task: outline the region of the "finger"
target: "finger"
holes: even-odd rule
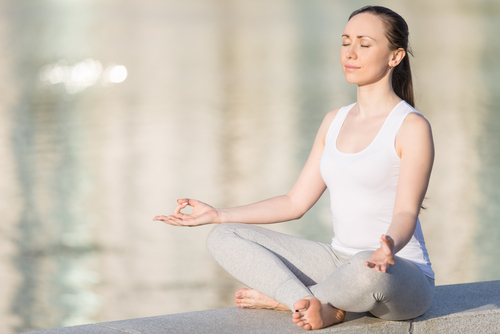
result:
[[[176,206],[176,208],[174,210],[173,215],[183,215],[180,211],[188,205],[188,202],[184,202]]]
[[[164,219],[166,220],[161,220],[165,223],[169,225],[178,226],[180,226],[180,224],[174,220],[170,219]]]
[[[163,215],[161,217],[160,215],[158,220],[162,221],[168,224],[172,224],[170,225],[176,224],[176,221],[172,219],[172,216],[171,215],[167,216]]]
[[[393,262],[393,255],[394,257],[393,250],[393,245],[394,243],[392,239],[388,236],[382,235],[381,240],[381,247],[384,253],[388,260],[388,262]]]
[[[386,242],[381,242],[381,247],[384,253],[384,255],[386,255],[387,256],[392,254],[391,250],[389,246]]]
[[[174,221],[176,224],[178,226],[193,227],[198,225],[197,220],[189,217],[187,218],[178,217],[174,216],[168,216],[169,221]]]
[[[390,236],[386,235],[382,235],[380,241],[382,245],[386,245],[389,249],[392,249],[394,246],[394,241]]]

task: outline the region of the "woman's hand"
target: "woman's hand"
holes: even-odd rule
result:
[[[389,267],[395,264],[394,241],[390,236],[386,235],[382,235],[381,240],[380,238],[381,247],[373,252],[371,256],[370,260],[365,262],[365,265],[378,271],[386,272]]]
[[[172,215],[167,216],[163,215],[157,216],[152,219],[155,221],[162,221],[168,224],[178,226],[198,226],[213,223],[215,223],[219,215],[216,209],[207,204],[196,200],[190,199],[177,199],[178,204],[174,211]],[[192,214],[185,214],[181,213],[181,210],[188,206],[188,205],[194,208]]]

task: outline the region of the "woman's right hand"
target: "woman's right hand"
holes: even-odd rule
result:
[[[172,215],[167,216],[163,215],[156,216],[152,219],[155,221],[162,221],[168,224],[176,226],[198,226],[217,222],[217,218],[219,218],[219,214],[217,210],[211,206],[200,201],[191,199],[177,199],[178,204]],[[180,211],[189,205],[194,208],[192,214],[184,214]]]

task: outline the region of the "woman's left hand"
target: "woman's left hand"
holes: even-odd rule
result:
[[[391,237],[386,235],[382,235],[381,240],[380,238],[381,247],[373,252],[371,256],[370,260],[365,262],[365,265],[378,271],[386,272],[389,267],[395,264],[394,241]]]

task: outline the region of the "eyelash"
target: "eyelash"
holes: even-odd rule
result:
[[[366,48],[370,47],[371,46],[365,45],[360,45],[361,47]],[[342,44],[342,46],[348,46],[351,44]]]

